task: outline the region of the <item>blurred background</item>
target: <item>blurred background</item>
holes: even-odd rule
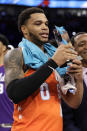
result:
[[[15,47],[17,47],[18,43],[21,41],[21,37],[22,37],[18,30],[17,23],[18,16],[21,11],[25,9],[30,7],[34,7],[34,6],[43,8],[46,14],[49,21],[50,33],[49,39],[51,39],[54,37],[52,32],[54,27],[54,25],[60,26],[64,26],[69,33],[70,38],[71,36],[78,32],[87,32],[87,0],[0,0],[0,33],[4,34],[9,40],[11,45],[12,44]]]

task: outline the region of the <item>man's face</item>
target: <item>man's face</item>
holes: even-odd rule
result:
[[[35,13],[31,15],[30,20],[29,18],[25,25],[25,29],[27,33],[28,39],[33,42],[36,43],[34,42],[38,43],[36,42],[45,43],[48,41],[49,31],[48,25],[48,21],[46,17],[43,13]]]
[[[3,44],[0,40],[0,56],[4,54],[5,53],[6,47],[7,46],[3,45]]]
[[[79,55],[82,56],[83,59],[87,61],[87,34],[82,34],[78,35],[75,39],[75,46],[74,46]]]

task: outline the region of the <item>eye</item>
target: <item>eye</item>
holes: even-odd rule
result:
[[[49,23],[47,22],[44,24],[47,26],[49,26]]]
[[[78,45],[81,47],[85,45],[85,42],[82,42]]]
[[[41,25],[41,22],[36,22],[35,25]]]

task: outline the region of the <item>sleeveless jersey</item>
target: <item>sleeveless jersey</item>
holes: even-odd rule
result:
[[[62,119],[62,112],[61,108],[60,99],[58,95],[58,83],[56,79],[55,78],[55,73],[53,72],[48,78],[40,87],[37,91],[36,91],[30,96],[26,99],[22,101],[18,104],[14,104],[14,113],[13,118],[14,116],[14,122],[11,131],[62,131],[63,126]],[[29,70],[25,76],[28,76],[34,72],[34,70]],[[34,85],[34,82],[33,83]],[[20,92],[21,94],[21,91]]]
[[[13,104],[8,97],[6,92],[5,85],[4,77],[5,75],[4,66],[2,66],[4,65],[0,66],[0,124],[5,123],[3,124],[8,124],[8,123],[12,124],[13,122],[13,117],[14,105]]]

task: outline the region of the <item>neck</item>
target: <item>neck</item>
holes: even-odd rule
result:
[[[33,38],[33,42],[31,39],[25,37],[26,39],[30,41],[36,45],[44,52],[44,45],[43,47],[44,43],[38,40],[34,40]]]
[[[1,56],[0,59],[0,65],[3,65],[4,63],[4,56]]]

